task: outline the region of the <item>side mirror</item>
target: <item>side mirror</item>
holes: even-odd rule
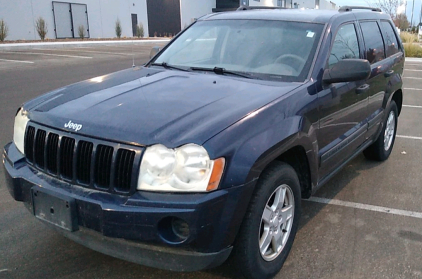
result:
[[[346,82],[362,80],[366,80],[370,76],[371,72],[371,68],[369,62],[363,59],[345,59],[338,62],[330,69],[325,70],[322,78],[324,83],[329,84],[331,83]]]
[[[150,51],[150,59],[151,59],[160,51],[160,47],[157,46],[153,47]]]

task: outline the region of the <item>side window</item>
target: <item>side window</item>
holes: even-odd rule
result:
[[[392,26],[391,25],[388,21],[381,21],[381,27],[384,32],[384,36],[386,47],[386,51],[387,57],[391,56],[399,51],[398,46],[398,41]]]
[[[343,59],[359,58],[359,48],[357,36],[354,24],[348,24],[341,26],[336,35],[332,48],[330,55],[329,64],[330,69],[334,64]]]
[[[367,60],[372,64],[380,61],[385,58],[384,48],[384,44],[377,22],[373,21],[374,22],[361,22],[360,24],[361,26],[366,48],[365,51]]]

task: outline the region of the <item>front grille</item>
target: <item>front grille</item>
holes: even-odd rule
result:
[[[27,129],[25,139],[25,154],[28,162],[38,169],[58,178],[64,180],[86,187],[112,192],[125,193],[129,193],[135,191],[136,187],[133,183],[137,174],[138,168],[136,162],[139,162],[142,150],[136,147],[93,139],[64,132],[52,131],[44,127],[40,127],[36,124],[30,124]]]
[[[90,174],[91,167],[91,163],[93,148],[93,143],[85,141],[80,141],[79,143],[77,157],[77,178],[80,182],[85,184],[89,184],[91,180],[91,172]]]
[[[133,164],[134,159],[135,155],[135,152],[127,150],[121,149],[119,149],[117,153],[116,168],[117,169],[115,177],[115,187],[118,189],[125,191],[126,190],[126,185],[130,185],[131,183],[131,167]]]
[[[113,148],[109,146],[102,145],[98,145],[96,155],[95,178],[96,183],[99,187],[108,188],[110,184],[111,166],[112,159],[113,153]]]

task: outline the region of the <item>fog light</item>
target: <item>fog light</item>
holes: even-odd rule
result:
[[[178,218],[172,218],[171,225],[172,223],[172,230],[175,235],[181,239],[185,240],[186,239],[189,237],[189,233],[190,233],[189,229],[189,225],[183,220]]]
[[[188,223],[182,219],[173,216],[169,216],[164,218],[159,222],[157,227],[160,238],[167,243],[172,244],[180,244],[186,241],[190,236],[190,231]]]

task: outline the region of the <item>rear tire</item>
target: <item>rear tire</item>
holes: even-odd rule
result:
[[[275,161],[265,170],[258,182],[253,196],[234,245],[232,254],[233,260],[240,273],[246,278],[255,279],[273,278],[279,272],[285,261],[291,249],[298,227],[301,211],[301,192],[299,180],[295,171],[290,165],[281,162]]]
[[[387,117],[384,123],[383,128],[380,134],[375,142],[366,149],[363,152],[366,158],[371,160],[382,161],[386,160],[390,155],[392,151],[395,140],[397,127],[398,113],[397,104],[393,101],[391,101],[390,107],[388,111]]]

